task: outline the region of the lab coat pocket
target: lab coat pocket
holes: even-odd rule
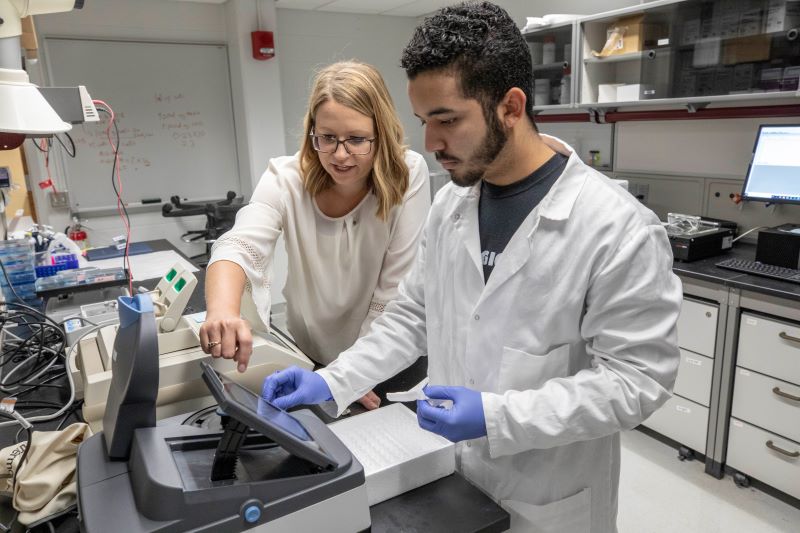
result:
[[[500,393],[510,390],[515,390],[519,391],[540,388],[547,380],[557,377],[566,377],[569,366],[569,345],[565,344],[556,348],[545,354],[538,355],[507,347],[503,348],[502,357],[498,379],[498,392]]]
[[[589,533],[591,525],[591,488],[586,488],[571,496],[545,505],[537,505],[514,500],[502,500],[501,505],[510,515],[511,533]]]

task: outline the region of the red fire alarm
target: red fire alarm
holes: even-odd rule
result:
[[[273,32],[269,31],[255,31],[251,33],[251,37],[253,56],[255,60],[265,60],[273,58],[275,55],[274,40]]]

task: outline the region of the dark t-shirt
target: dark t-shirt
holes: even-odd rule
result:
[[[555,154],[550,160],[524,179],[506,186],[497,186],[486,182],[482,183],[479,204],[479,226],[482,261],[485,281],[487,281],[506,246],[522,222],[546,195],[565,168],[568,158],[560,154]]]

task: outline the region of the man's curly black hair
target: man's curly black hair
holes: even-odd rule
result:
[[[518,87],[527,95],[526,111],[535,129],[532,92],[532,64],[527,44],[511,18],[504,9],[490,2],[466,2],[461,4],[443,8],[424,20],[417,28],[402,54],[401,65],[406,71],[408,77],[411,81],[420,73],[440,70],[453,72],[459,78],[462,95],[480,100],[485,114],[493,111],[510,88]]]

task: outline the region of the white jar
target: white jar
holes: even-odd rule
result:
[[[542,64],[543,56],[543,43],[539,42],[529,42],[528,44],[530,52],[533,65],[538,65]]]
[[[551,87],[550,79],[546,78],[534,79],[534,105],[539,106],[550,105]]]
[[[566,74],[561,78],[560,97],[560,104],[564,105],[570,103],[571,91],[571,74]]]
[[[555,57],[556,47],[555,38],[551,36],[544,37],[542,61],[543,64],[550,64],[555,62]]]

